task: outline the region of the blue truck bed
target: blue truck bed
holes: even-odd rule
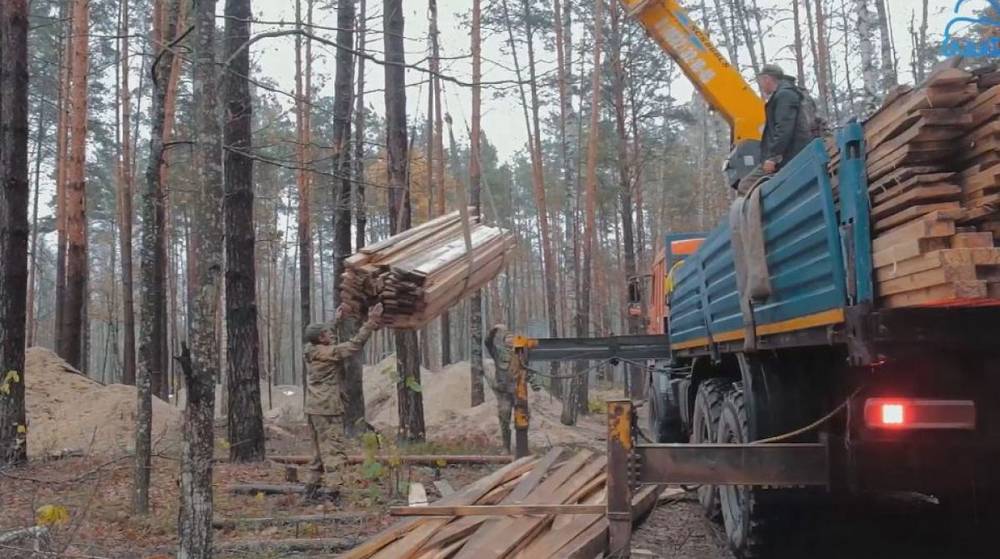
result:
[[[814,140],[772,179],[763,185],[761,200],[764,236],[772,293],[767,299],[752,306],[757,340],[803,330],[822,331],[845,321],[845,309],[858,295],[870,299],[870,278],[871,246],[868,224],[867,197],[858,195],[866,190],[861,127],[852,123],[840,133],[841,159],[837,170],[843,215],[838,215],[828,171],[829,158],[821,140]],[[726,343],[742,345],[745,335],[732,250],[729,219],[709,234],[697,253],[687,258],[675,273],[670,301],[669,331],[671,348],[676,351],[700,351]],[[846,227],[852,234],[843,235]]]

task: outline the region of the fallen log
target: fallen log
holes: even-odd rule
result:
[[[307,490],[306,486],[301,484],[281,484],[251,483],[249,484],[236,484],[228,486],[228,491],[234,494],[253,495],[261,494],[268,495],[306,494]],[[318,488],[316,495],[318,497],[331,498],[339,495],[338,491],[325,488]]]
[[[221,518],[213,518],[213,527],[217,529],[233,529],[242,527],[257,528],[268,526],[284,526],[302,524],[330,524],[351,523],[365,521],[377,518],[377,516],[366,512],[339,512],[319,515],[307,515],[276,517]]]
[[[294,539],[276,540],[266,539],[238,540],[217,542],[213,547],[216,554],[238,554],[239,557],[258,556],[264,552],[272,554],[283,553],[321,552],[332,553],[337,553],[349,550],[358,543],[358,538],[296,538]]]
[[[452,516],[456,517],[471,516],[510,516],[540,514],[558,514],[562,515],[593,514],[602,514],[606,512],[606,505],[584,505],[572,504],[550,505],[529,505],[481,505],[459,506],[402,506],[390,507],[390,515],[397,516]]]
[[[404,464],[414,464],[435,466],[453,464],[485,465],[490,464],[508,464],[514,460],[514,456],[504,455],[411,455],[393,456],[380,455],[373,457],[379,461],[393,461],[398,460]],[[267,458],[275,463],[304,465],[312,462],[312,457],[303,455],[274,455]],[[366,461],[367,457],[363,455],[349,455],[346,461],[350,464],[360,464]]]

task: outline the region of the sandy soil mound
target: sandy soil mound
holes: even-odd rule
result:
[[[28,421],[28,452],[30,457],[42,457],[69,449],[82,451],[92,454],[113,454],[134,448],[136,404],[137,397],[135,387],[115,384],[103,385],[80,374],[50,350],[42,348],[29,348],[26,355],[26,393]],[[153,402],[153,441],[161,447],[176,441],[179,434],[182,411],[154,397]]]
[[[496,402],[491,390],[487,386],[485,403],[470,408],[470,367],[468,362],[461,362],[449,366],[438,372],[422,370],[422,389],[427,435],[430,440],[455,440],[467,438],[488,441],[493,444],[500,444],[500,438]],[[562,404],[545,391],[529,393],[529,408],[531,412],[531,426],[529,430],[529,443],[534,446],[548,446],[556,444],[579,444],[599,448],[603,446],[604,428],[602,418],[592,415],[580,419],[575,427],[563,426],[559,420]],[[393,380],[395,359],[388,359],[365,373],[366,410],[369,421],[381,430],[394,430],[398,424],[395,384]],[[485,366],[493,367],[488,360]]]

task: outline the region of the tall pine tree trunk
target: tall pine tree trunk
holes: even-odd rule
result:
[[[123,302],[123,357],[122,384],[134,385],[136,380],[135,325],[132,246],[133,194],[134,183],[131,148],[131,102],[129,78],[129,43],[128,39],[129,19],[129,0],[121,0],[120,52],[121,56],[121,94],[120,98],[121,122],[121,142],[119,168],[119,215]]]
[[[0,147],[0,219],[0,300],[0,387],[4,388],[0,393],[0,467],[27,462],[27,426],[25,406],[25,384],[24,373],[28,235],[28,111],[28,0],[5,0],[0,6]]]
[[[212,522],[213,506],[212,477],[214,398],[219,352],[215,329],[223,280],[223,180],[219,118],[216,95],[217,89],[215,59],[215,0],[194,0],[194,22],[193,107],[196,124],[194,134],[194,165],[197,170],[197,191],[193,207],[196,232],[202,239],[195,257],[197,283],[195,304],[191,310],[191,341],[190,356],[184,371],[188,397],[184,413],[181,465],[178,559],[212,558]]]
[[[73,0],[73,30],[71,38],[73,59],[70,76],[70,137],[66,178],[66,198],[65,215],[67,236],[66,269],[66,287],[62,325],[63,352],[61,356],[71,365],[79,369],[85,369],[87,365],[83,361],[83,340],[88,334],[84,328],[85,307],[87,303],[86,285],[87,281],[86,182],[86,138],[87,134],[89,54],[89,0]]]
[[[334,105],[333,136],[335,176],[333,182],[334,209],[333,214],[334,256],[333,275],[335,307],[341,303],[340,292],[345,268],[344,261],[352,253],[351,232],[351,201],[352,179],[351,134],[351,115],[353,100],[353,88],[354,60],[351,50],[354,44],[355,11],[353,2],[339,2],[337,9],[337,44],[342,47],[337,50],[334,89]],[[353,433],[357,423],[365,419],[362,354],[358,352],[349,359],[344,382],[341,388],[344,394],[344,424],[349,433]],[[340,322],[338,336],[345,341],[357,332],[357,324],[354,319],[348,318]]]
[[[897,63],[893,47],[891,29],[889,21],[889,14],[886,0],[874,0],[878,19],[881,50],[882,72],[882,89],[884,94],[894,87],[898,84],[897,67]]]
[[[523,83],[518,85],[529,143],[532,172],[532,184],[539,224],[545,292],[545,306],[547,311],[550,337],[558,337],[556,302],[556,277],[554,256],[552,248],[542,161],[539,115],[540,106],[537,88],[533,38],[532,14],[528,0],[522,0],[523,15],[525,20],[531,102],[529,105]],[[517,77],[519,82],[523,81],[514,33],[509,11],[507,0],[503,0],[502,5]],[[553,376],[557,376],[559,369],[557,362],[553,362],[551,368]],[[529,119],[529,106],[531,114]]]
[[[354,157],[352,170],[355,180],[355,246],[359,249],[367,244],[366,240],[367,210],[365,198],[364,173],[365,141],[365,97],[364,93],[365,79],[365,57],[367,36],[366,29],[366,0],[360,0],[357,22],[358,31],[357,50],[360,54],[357,58],[357,79],[355,121],[355,132]]]
[[[252,149],[252,104],[249,86],[250,63],[248,48],[237,51],[250,36],[251,0],[226,0],[225,49],[231,59],[225,81],[225,172],[226,306],[226,322],[228,346],[228,396],[227,434],[230,445],[230,460],[236,463],[264,460],[265,445],[260,388],[258,315],[257,311],[254,212],[253,162],[249,154]]]
[[[801,87],[806,88],[805,75],[805,62],[803,50],[800,9],[800,0],[792,0],[794,36],[793,51],[795,59],[796,67],[797,84]]]
[[[304,332],[311,319],[312,245],[310,171],[311,164],[307,159],[306,147],[308,139],[305,95],[302,82],[302,36],[296,35],[296,117],[298,132],[298,144],[299,166],[297,179],[298,193],[298,245],[300,310],[301,326],[300,331]],[[297,27],[301,30],[301,0],[295,1]],[[305,387],[305,374],[304,363],[295,362],[294,367],[302,371],[302,386]]]
[[[404,20],[402,0],[384,0],[383,8],[385,64],[385,96],[387,139],[387,158],[390,222],[391,234],[397,234],[411,227],[411,208],[408,178],[408,150],[406,114],[404,34]],[[400,440],[409,442],[425,440],[425,431],[422,396],[419,391],[420,375],[420,353],[416,331],[396,331],[395,338],[397,365],[397,391]]]
[[[153,84],[151,109],[150,152],[145,173],[145,187],[140,208],[142,223],[140,246],[140,285],[141,289],[137,376],[136,462],[133,483],[133,510],[139,514],[147,514],[149,510],[149,488],[150,480],[153,378],[164,375],[161,339],[166,335],[162,319],[166,298],[164,283],[165,265],[161,248],[164,227],[162,171],[164,150],[163,146],[167,89],[174,57],[174,50],[164,48],[163,37],[173,37],[176,31],[177,15],[180,9],[180,0],[169,0],[166,9],[157,0],[154,21],[153,44],[158,56],[151,69]]]
[[[473,207],[473,215],[481,216],[481,201],[482,180],[481,157],[481,87],[479,83],[482,77],[481,40],[481,0],[473,0],[471,44],[472,60],[472,95],[469,172],[470,176],[470,202]],[[481,404],[485,401],[483,359],[483,320],[482,313],[483,305],[482,290],[477,290],[470,299],[470,387],[470,402],[472,407]]]
[[[37,252],[38,242],[38,212],[41,178],[42,147],[45,140],[47,124],[45,119],[47,107],[45,103],[39,103],[36,123],[34,175],[34,187],[32,197],[32,208],[31,231],[29,254],[28,291],[26,307],[26,346],[31,347],[35,345],[35,337],[37,330],[36,304],[38,276],[39,276]]]
[[[635,254],[634,221],[634,211],[632,197],[632,163],[628,150],[628,138],[626,130],[626,112],[624,92],[625,84],[625,73],[622,64],[622,41],[620,19],[622,6],[615,4],[611,6],[612,51],[613,81],[612,87],[615,112],[616,129],[618,136],[617,147],[619,179],[619,196],[623,245],[623,257],[626,279],[623,295],[627,301],[627,282],[638,275]],[[637,399],[641,397],[644,385],[641,381],[642,368],[627,363],[625,367],[629,375],[629,397]],[[638,334],[640,330],[639,317],[629,315],[627,319],[629,334]]]
[[[588,132],[588,143],[586,173],[585,208],[585,230],[582,250],[583,262],[580,290],[581,297],[579,326],[583,331],[577,335],[589,335],[591,318],[591,293],[594,286],[593,260],[595,256],[594,252],[599,246],[596,241],[597,168],[599,152],[599,133],[601,89],[601,54],[603,46],[602,20],[603,0],[595,0],[594,18],[594,35],[590,124]],[[575,423],[576,413],[586,413],[589,399],[588,372],[574,379],[573,388],[570,397],[565,399],[562,415],[562,422],[566,424]]]

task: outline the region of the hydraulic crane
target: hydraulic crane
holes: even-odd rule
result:
[[[731,126],[732,150],[724,168],[729,185],[734,185],[759,163],[760,145],[765,120],[764,103],[735,67],[731,65],[719,51],[708,36],[690,17],[677,0],[621,0],[629,15],[641,24],[650,36],[667,52],[713,109],[719,113]]]

